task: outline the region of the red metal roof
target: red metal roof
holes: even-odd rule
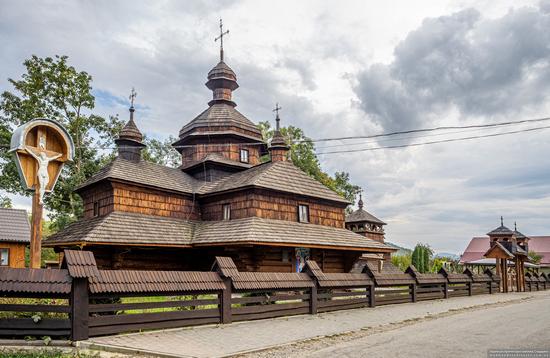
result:
[[[460,259],[460,263],[464,263],[478,260],[484,258],[483,254],[490,248],[489,237],[473,237]],[[540,264],[550,266],[550,236],[529,236],[528,246],[529,244],[529,251],[533,251],[543,256]]]

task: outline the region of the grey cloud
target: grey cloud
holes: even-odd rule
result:
[[[359,74],[355,91],[361,102],[361,108],[368,113],[387,130],[395,130],[425,126],[433,114],[442,113],[454,107],[464,116],[475,115],[488,116],[517,114],[527,106],[536,106],[547,100],[550,93],[548,82],[550,75],[550,15],[532,6],[510,11],[502,17],[494,20],[484,19],[477,10],[467,9],[448,16],[426,19],[419,28],[412,32],[395,48],[393,61],[389,64],[376,64]]]

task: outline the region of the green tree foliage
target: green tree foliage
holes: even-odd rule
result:
[[[0,208],[12,208],[12,203],[10,198],[6,196],[0,195]]]
[[[177,138],[173,136],[169,136],[166,140],[163,141],[155,139],[150,139],[145,136],[144,142],[147,147],[143,151],[143,158],[148,161],[162,165],[176,168],[181,165],[181,155],[172,147],[172,143],[176,142]]]
[[[29,195],[31,194],[22,188],[14,162],[8,152],[11,134],[15,128],[34,118],[49,118],[57,121],[66,128],[72,137],[75,145],[74,162],[66,164],[54,191],[45,198],[45,207],[53,213],[54,227],[58,228],[82,215],[82,202],[78,195],[73,192],[75,188],[98,170],[103,162],[103,157],[98,151],[98,147],[111,145],[115,135],[121,127],[122,123],[117,117],[104,118],[92,113],[95,102],[91,86],[92,78],[87,72],[79,72],[68,64],[67,56],[61,56],[42,58],[33,56],[24,62],[26,70],[20,80],[8,79],[14,89],[13,92],[5,91],[0,96],[0,169],[1,174],[0,187],[8,192]]]
[[[540,264],[541,260],[542,260],[543,256],[539,254],[534,251],[529,251],[528,253],[528,257],[531,262],[535,264]]]
[[[419,243],[415,247],[412,254],[411,261],[412,263],[420,273],[425,273],[430,271],[431,266],[430,261],[433,254],[432,249],[428,245]]]
[[[336,192],[349,201],[353,203],[360,188],[350,182],[349,173],[343,172],[336,172],[333,177],[328,174],[321,169],[320,163],[315,152],[315,146],[311,139],[306,136],[302,129],[291,126],[286,127],[281,127],[280,131],[287,143],[290,143],[290,158],[295,165],[330,189]],[[264,139],[267,143],[273,137],[274,131],[268,121],[258,123]],[[270,157],[266,156],[261,160],[268,161]]]
[[[391,261],[393,265],[397,267],[402,271],[404,271],[411,265],[412,261],[412,254],[406,254],[404,255],[392,255],[391,257]]]

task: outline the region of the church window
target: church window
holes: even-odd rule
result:
[[[306,205],[299,205],[298,208],[298,216],[299,222],[308,223],[309,221],[309,207]]]
[[[241,149],[240,152],[240,162],[247,163],[249,163],[249,151],[245,149]]]
[[[231,218],[231,208],[230,204],[223,204],[222,209],[223,207],[223,220],[230,220]]]
[[[0,266],[8,266],[9,264],[9,249],[7,248],[0,248]]]
[[[95,201],[93,204],[93,216],[95,217],[99,215],[99,205],[98,201]]]

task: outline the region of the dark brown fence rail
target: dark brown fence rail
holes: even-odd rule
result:
[[[153,329],[160,329],[307,314],[365,307],[495,293],[499,291],[500,278],[488,270],[482,274],[475,274],[468,270],[460,274],[441,271],[437,273],[421,274],[412,265],[403,273],[389,263],[366,264],[361,273],[324,273],[314,261],[307,261],[305,273],[282,273],[240,272],[230,258],[218,256],[211,272],[98,270],[92,252],[67,250],[64,255],[63,269],[20,269],[0,268],[0,336],[8,337],[35,336],[65,336],[77,341],[96,336]],[[527,291],[550,289],[550,278],[544,274],[527,273],[526,278]]]

